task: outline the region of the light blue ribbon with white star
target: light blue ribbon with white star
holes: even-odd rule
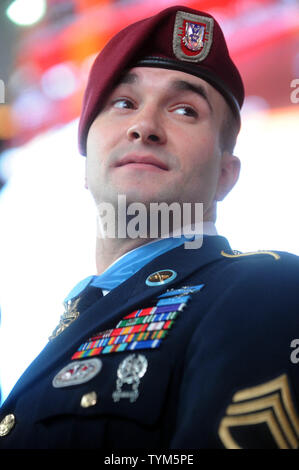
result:
[[[108,268],[100,275],[91,275],[79,282],[71,291],[65,299],[66,302],[77,296],[89,285],[105,289],[110,291],[125,281],[129,278],[144,266],[158,256],[187,242],[194,241],[195,235],[186,237],[184,236],[177,238],[172,237],[163,239],[143,245],[127,253]]]

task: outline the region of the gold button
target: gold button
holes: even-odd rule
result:
[[[81,407],[86,408],[96,405],[97,401],[97,396],[96,392],[93,391],[82,396],[81,401]]]
[[[5,416],[0,423],[0,437],[6,436],[13,428],[15,424],[15,417],[13,414],[9,414]]]

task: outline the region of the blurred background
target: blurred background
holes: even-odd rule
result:
[[[223,28],[231,54],[245,80],[246,98],[242,114],[243,122],[236,151],[242,162],[241,178],[231,194],[219,205],[217,231],[228,238],[233,249],[248,251],[267,249],[288,251],[299,255],[299,229],[298,214],[299,192],[298,176],[299,172],[298,130],[299,106],[299,9],[297,0],[199,0],[195,1],[145,0],[0,0],[0,300],[1,314],[0,337],[0,379],[3,400],[23,371],[45,345],[63,310],[62,303],[65,296],[79,280],[95,272],[94,256],[95,244],[95,214],[91,198],[84,188],[84,159],[77,151],[77,128],[83,92],[90,67],[97,53],[114,34],[127,25],[169,6],[179,4],[207,11],[214,15]]]

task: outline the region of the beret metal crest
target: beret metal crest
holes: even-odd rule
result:
[[[196,15],[181,11],[178,11],[176,15],[173,36],[173,50],[175,55],[178,59],[193,62],[200,62],[206,58],[210,50],[213,38],[213,27],[214,23],[212,18]]]

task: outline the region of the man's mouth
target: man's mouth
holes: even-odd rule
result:
[[[129,154],[121,158],[117,163],[116,161],[115,167],[128,166],[133,168],[146,169],[155,169],[167,171],[168,169],[167,165],[162,161],[158,159],[152,155],[143,155]]]

